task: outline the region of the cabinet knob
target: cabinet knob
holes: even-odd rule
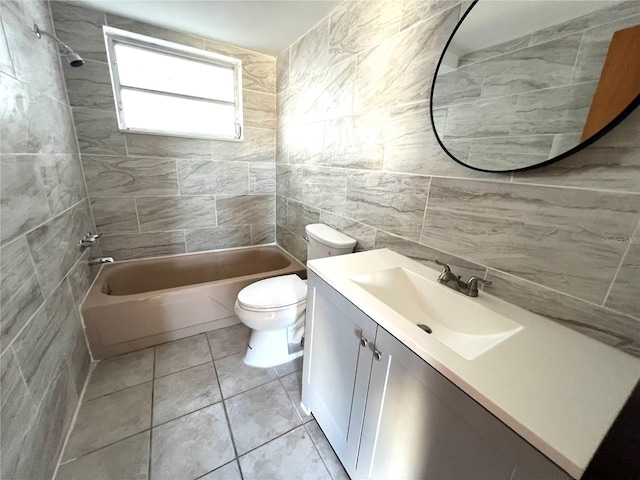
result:
[[[362,347],[366,347],[368,344],[368,340],[366,338],[362,337],[360,339],[360,343]]]
[[[382,358],[382,353],[376,350],[374,352],[374,356],[376,360],[380,361]]]

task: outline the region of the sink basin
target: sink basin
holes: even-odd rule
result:
[[[426,326],[432,333],[425,331],[419,333],[431,336],[467,360],[473,360],[518,332],[523,327],[512,320],[484,305],[477,299],[471,298],[401,267],[397,267],[363,275],[359,275],[351,278],[354,283],[414,324]]]

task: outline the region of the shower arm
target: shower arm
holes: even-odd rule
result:
[[[60,40],[54,35],[43,30],[40,30],[37,24],[34,24],[33,30],[35,34],[38,38],[42,38],[43,35],[52,38],[60,46],[64,49],[64,54],[74,53],[70,47]]]

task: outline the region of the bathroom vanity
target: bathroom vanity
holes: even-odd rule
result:
[[[551,479],[580,478],[599,444],[640,376],[638,360],[533,314],[486,294],[472,300],[435,282],[438,272],[385,249],[310,262],[302,402],[314,415],[351,478],[432,478]]]

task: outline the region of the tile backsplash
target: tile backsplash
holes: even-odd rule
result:
[[[64,67],[64,75],[72,109],[88,193],[97,228],[104,236],[101,242],[103,254],[122,260],[270,243],[275,242],[275,182],[276,120],[275,109],[276,75],[274,58],[193,35],[169,30],[64,2],[52,1],[51,6],[57,36],[86,59],[86,65],[81,68]],[[117,126],[114,102],[102,31],[103,24],[137,33],[240,58],[243,63],[244,142],[215,141],[165,136],[120,133]]]
[[[357,250],[387,247],[435,267],[434,259],[446,260],[459,274],[485,276],[495,283],[485,290],[634,355],[640,355],[640,272],[638,256],[640,209],[640,113],[638,109],[610,133],[586,149],[553,165],[515,174],[483,173],[459,166],[442,151],[433,134],[429,114],[429,95],[436,63],[467,2],[445,1],[433,2],[386,0],[375,2],[345,2],[277,57],[278,109],[276,199],[277,242],[301,260],[305,260],[304,224],[322,221],[358,240]],[[560,28],[567,36],[581,31],[595,42],[588,47],[597,50],[598,26],[587,19],[536,33],[536,43],[557,39]],[[630,2],[610,11],[612,23],[629,15]]]

